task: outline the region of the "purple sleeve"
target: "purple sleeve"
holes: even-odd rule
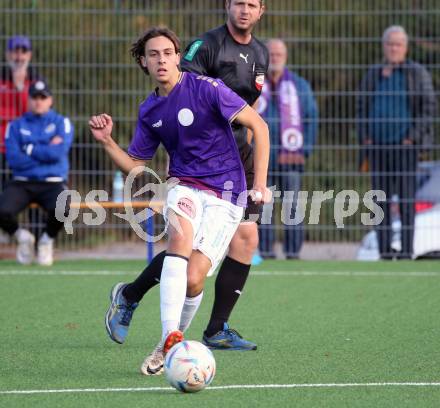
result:
[[[146,160],[150,160],[154,155],[160,143],[159,138],[154,135],[147,126],[139,115],[137,123],[135,133],[129,146],[128,151],[129,155],[136,159]]]
[[[222,115],[227,121],[232,122],[240,111],[244,109],[247,105],[247,103],[233,91],[222,82],[218,80],[215,81],[219,85],[215,87],[216,91],[217,101],[217,105],[219,110]]]

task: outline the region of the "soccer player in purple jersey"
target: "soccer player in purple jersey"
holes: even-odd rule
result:
[[[112,137],[112,118],[106,114],[95,115],[88,121],[93,135],[118,167],[127,173],[151,160],[161,142],[170,156],[169,176],[179,179],[179,183],[169,190],[164,211],[168,229],[168,244],[160,282],[160,298],[162,337],[154,352],[162,358],[173,345],[183,339],[183,332],[187,329],[201,302],[205,277],[211,268],[215,268],[221,260],[242,218],[247,196],[245,175],[230,123],[234,120],[253,131],[255,143],[254,167],[255,173],[253,188],[255,201],[260,202],[270,200],[270,193],[266,186],[269,151],[269,140],[268,127],[260,116],[242,99],[220,81],[200,75],[180,72],[178,67],[180,60],[180,48],[178,38],[170,29],[155,27],[146,32],[133,47],[133,55],[143,70],[152,77],[158,88],[140,105],[136,130],[127,154],[117,144]],[[112,291],[114,307],[109,308],[109,314],[132,313],[136,305],[121,310],[118,306],[118,293],[122,292],[124,284],[116,284]],[[107,326],[108,333],[118,342],[118,331]],[[160,367],[151,375],[162,371]],[[113,321],[108,315],[107,322]],[[225,182],[229,186],[225,192]],[[225,196],[232,198],[226,201]]]
[[[252,32],[265,11],[264,0],[225,0],[227,19],[225,24],[206,32],[189,44],[181,60],[181,70],[220,79],[251,106],[255,106],[268,71],[269,55],[266,47]],[[211,315],[203,335],[203,343],[211,348],[221,350],[257,350],[257,344],[244,338],[235,330],[229,327],[228,321],[235,306],[242,293],[250,271],[252,257],[258,245],[258,230],[257,226],[263,207],[261,203],[256,203],[248,196],[247,207],[242,221],[229,245],[228,253],[219,267],[215,283],[215,295]],[[163,263],[167,251],[162,251],[156,255],[135,280],[126,284],[118,295],[118,308],[132,311],[132,304],[138,304],[147,292],[157,285],[160,280]],[[243,125],[233,121],[232,127],[243,165],[248,189],[251,190],[254,183],[253,150],[250,143],[251,135]],[[106,314],[112,320],[105,322],[117,335],[109,333],[111,338],[117,337],[119,343],[123,343],[127,335],[132,313]],[[140,371],[146,375],[163,363],[149,355],[145,358]],[[114,297],[110,302],[110,308],[114,308]]]

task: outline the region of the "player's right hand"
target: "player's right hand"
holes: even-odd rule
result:
[[[111,136],[113,124],[111,116],[104,113],[98,115],[92,116],[89,121],[89,125],[92,133],[95,139],[100,142],[105,144],[111,141]]]

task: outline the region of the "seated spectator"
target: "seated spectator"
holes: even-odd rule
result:
[[[31,203],[36,203],[47,212],[47,220],[45,228],[38,241],[37,251],[38,255],[38,263],[42,265],[51,265],[53,261],[53,241],[63,224],[56,219],[55,212],[57,197],[65,188],[69,167],[68,155],[73,137],[73,128],[69,119],[64,117],[52,109],[53,97],[48,85],[40,79],[29,87],[29,111],[9,124],[6,131],[5,141],[7,162],[12,172],[12,179],[0,197],[0,228],[17,239],[17,262],[24,264],[29,264],[33,261],[35,238],[33,234],[27,230],[19,227],[16,216]]]

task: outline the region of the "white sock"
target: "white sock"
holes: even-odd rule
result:
[[[162,339],[163,341],[168,332],[178,330],[183,307],[185,301],[187,286],[187,269],[188,261],[180,257],[172,256],[167,255],[164,260],[160,283],[160,302],[162,329]]]
[[[179,329],[180,331],[185,332],[189,327],[201,303],[203,296],[203,290],[200,294],[194,297],[186,297],[185,300],[180,320],[180,324]]]
[[[19,228],[15,233],[16,240],[19,242],[24,242],[31,241],[35,240],[35,238],[31,232],[25,229],[21,228]]]

